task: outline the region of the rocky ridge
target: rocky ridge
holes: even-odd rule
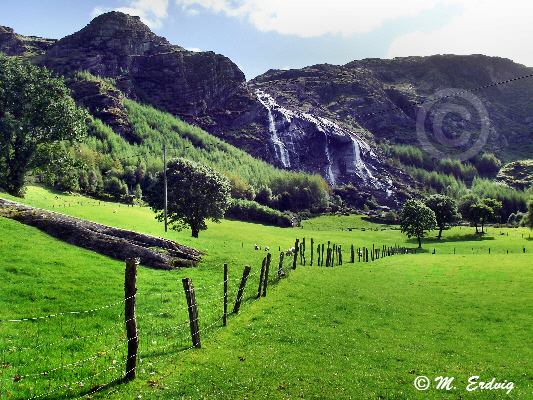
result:
[[[121,95],[153,105],[198,126],[253,155],[281,168],[319,173],[333,185],[354,184],[361,192],[374,194],[382,200],[395,199],[400,187],[410,179],[402,172],[388,165],[377,145],[384,142],[418,144],[417,117],[428,98],[445,89],[474,93],[486,107],[487,141],[484,148],[505,161],[514,161],[533,151],[533,104],[529,100],[533,92],[533,78],[513,79],[533,74],[532,69],[498,57],[440,55],[428,57],[407,57],[390,60],[370,59],[355,61],[342,66],[324,64],[293,70],[272,70],[248,82],[237,66],[226,57],[210,52],[190,52],[156,35],[137,18],[116,11],[97,17],[82,30],[58,41],[43,40],[39,56],[33,60],[67,76],[84,69],[93,74],[114,79],[121,94],[92,83],[79,84],[72,89],[75,98],[129,140],[136,141],[120,101]],[[464,115],[451,115],[443,124],[443,135],[452,139],[473,128],[480,120],[476,109],[463,98]],[[20,51],[22,37],[4,28],[0,36],[0,48],[8,48],[12,55]],[[431,109],[421,127],[430,130],[439,112]],[[472,147],[476,137],[469,137],[462,143],[463,147]],[[449,106],[451,99],[443,104]]]

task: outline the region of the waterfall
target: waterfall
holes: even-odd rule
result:
[[[332,162],[329,150],[329,144],[327,134],[325,137],[326,144],[325,145],[325,152],[328,163],[326,174],[328,183],[332,186],[335,186],[335,180],[332,169]]]
[[[367,184],[369,180],[370,182],[375,188],[379,188],[381,186],[379,182],[373,175],[365,163],[361,158],[361,144],[366,150],[370,150],[369,146],[352,135],[350,135],[352,142],[354,154],[354,161],[355,173]]]
[[[276,151],[276,156],[282,163],[285,169],[291,167],[289,153],[284,144],[279,138],[277,132],[272,111],[272,107],[275,103],[273,99],[269,95],[258,89],[256,90],[256,94],[259,100],[268,111],[269,131],[271,135],[271,139],[274,144]]]

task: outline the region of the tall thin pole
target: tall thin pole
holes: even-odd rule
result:
[[[164,160],[164,224],[165,232],[167,232],[167,203],[168,199],[167,192],[167,173],[166,152],[166,144],[167,143],[163,144]]]

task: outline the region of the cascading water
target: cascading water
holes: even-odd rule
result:
[[[327,135],[325,138],[326,143],[325,146],[325,152],[328,163],[327,169],[326,170],[326,174],[328,183],[332,186],[335,186],[335,180],[332,169],[332,161],[331,156],[329,150],[329,145]]]
[[[291,168],[289,153],[284,144],[280,139],[277,132],[272,111],[272,107],[275,103],[273,99],[267,94],[260,90],[256,90],[256,94],[259,100],[268,111],[269,131],[271,135],[271,139],[276,149],[276,155],[278,159],[283,163],[284,168]]]
[[[350,136],[352,140],[353,149],[354,153],[354,165],[357,175],[362,178],[366,185],[369,180],[375,186],[376,179],[361,158],[361,144],[366,145],[366,143],[360,143],[354,136]]]

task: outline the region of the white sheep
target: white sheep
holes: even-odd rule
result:
[[[254,248],[255,250],[259,250],[259,246],[256,244],[255,243]]]
[[[267,246],[265,246],[264,250],[267,251],[269,251],[269,247]]]
[[[293,247],[289,248],[286,252],[286,256],[289,256],[295,254],[296,250],[295,247]]]

